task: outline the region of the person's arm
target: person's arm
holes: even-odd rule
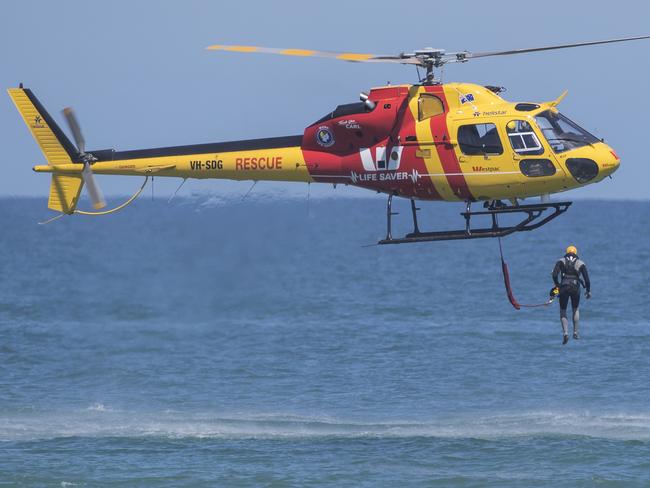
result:
[[[580,272],[583,278],[584,283],[587,295],[588,294],[590,294],[590,281],[586,265],[584,262],[580,269]]]
[[[560,283],[558,278],[561,270],[561,261],[557,261],[553,270],[552,274],[552,278],[554,283],[556,287],[560,287]]]

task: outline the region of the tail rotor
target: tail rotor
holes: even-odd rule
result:
[[[74,139],[78,153],[79,158],[84,166],[81,174],[88,191],[88,194],[94,208],[99,209],[104,208],[106,204],[101,190],[97,184],[92,171],[92,165],[96,158],[91,154],[85,152],[85,140],[75,114],[72,108],[68,107],[63,110],[63,114],[66,120]]]

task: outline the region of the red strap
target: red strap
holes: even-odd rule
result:
[[[547,306],[551,304],[553,300],[551,299],[544,303],[536,304],[519,304],[513,294],[511,285],[510,280],[508,266],[505,261],[503,255],[503,251],[501,243],[501,239],[499,237],[499,245],[504,283],[509,301],[516,310],[520,310],[522,307],[529,308],[535,308],[540,307]]]
[[[505,286],[507,293],[508,298],[513,307],[517,310],[520,310],[521,306],[517,301],[514,296],[512,290],[510,281],[508,267],[504,260],[501,260],[502,266],[502,270],[504,281]]]

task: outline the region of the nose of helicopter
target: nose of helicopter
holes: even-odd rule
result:
[[[604,176],[608,176],[615,172],[619,168],[620,164],[620,159],[614,149],[609,146],[604,144],[603,155],[600,159],[599,163],[600,171]]]
[[[573,178],[580,184],[586,184],[599,181],[615,172],[620,165],[620,159],[614,150],[603,142],[600,142],[589,147],[578,148],[573,156],[565,159],[566,168]]]

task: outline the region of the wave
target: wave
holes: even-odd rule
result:
[[[596,415],[589,413],[534,412],[476,417],[469,416],[442,418],[424,421],[385,421],[369,422],[349,421],[328,417],[315,417],[277,414],[221,416],[207,413],[188,413],[169,411],[154,413],[129,412],[111,409],[96,403],[85,409],[67,412],[33,412],[16,414],[0,418],[0,441],[13,441],[78,437],[136,437],[258,439],[343,438],[417,438],[422,437],[460,439],[498,439],[516,437],[580,436],[580,437],[646,441],[650,440],[650,414],[614,414]]]

